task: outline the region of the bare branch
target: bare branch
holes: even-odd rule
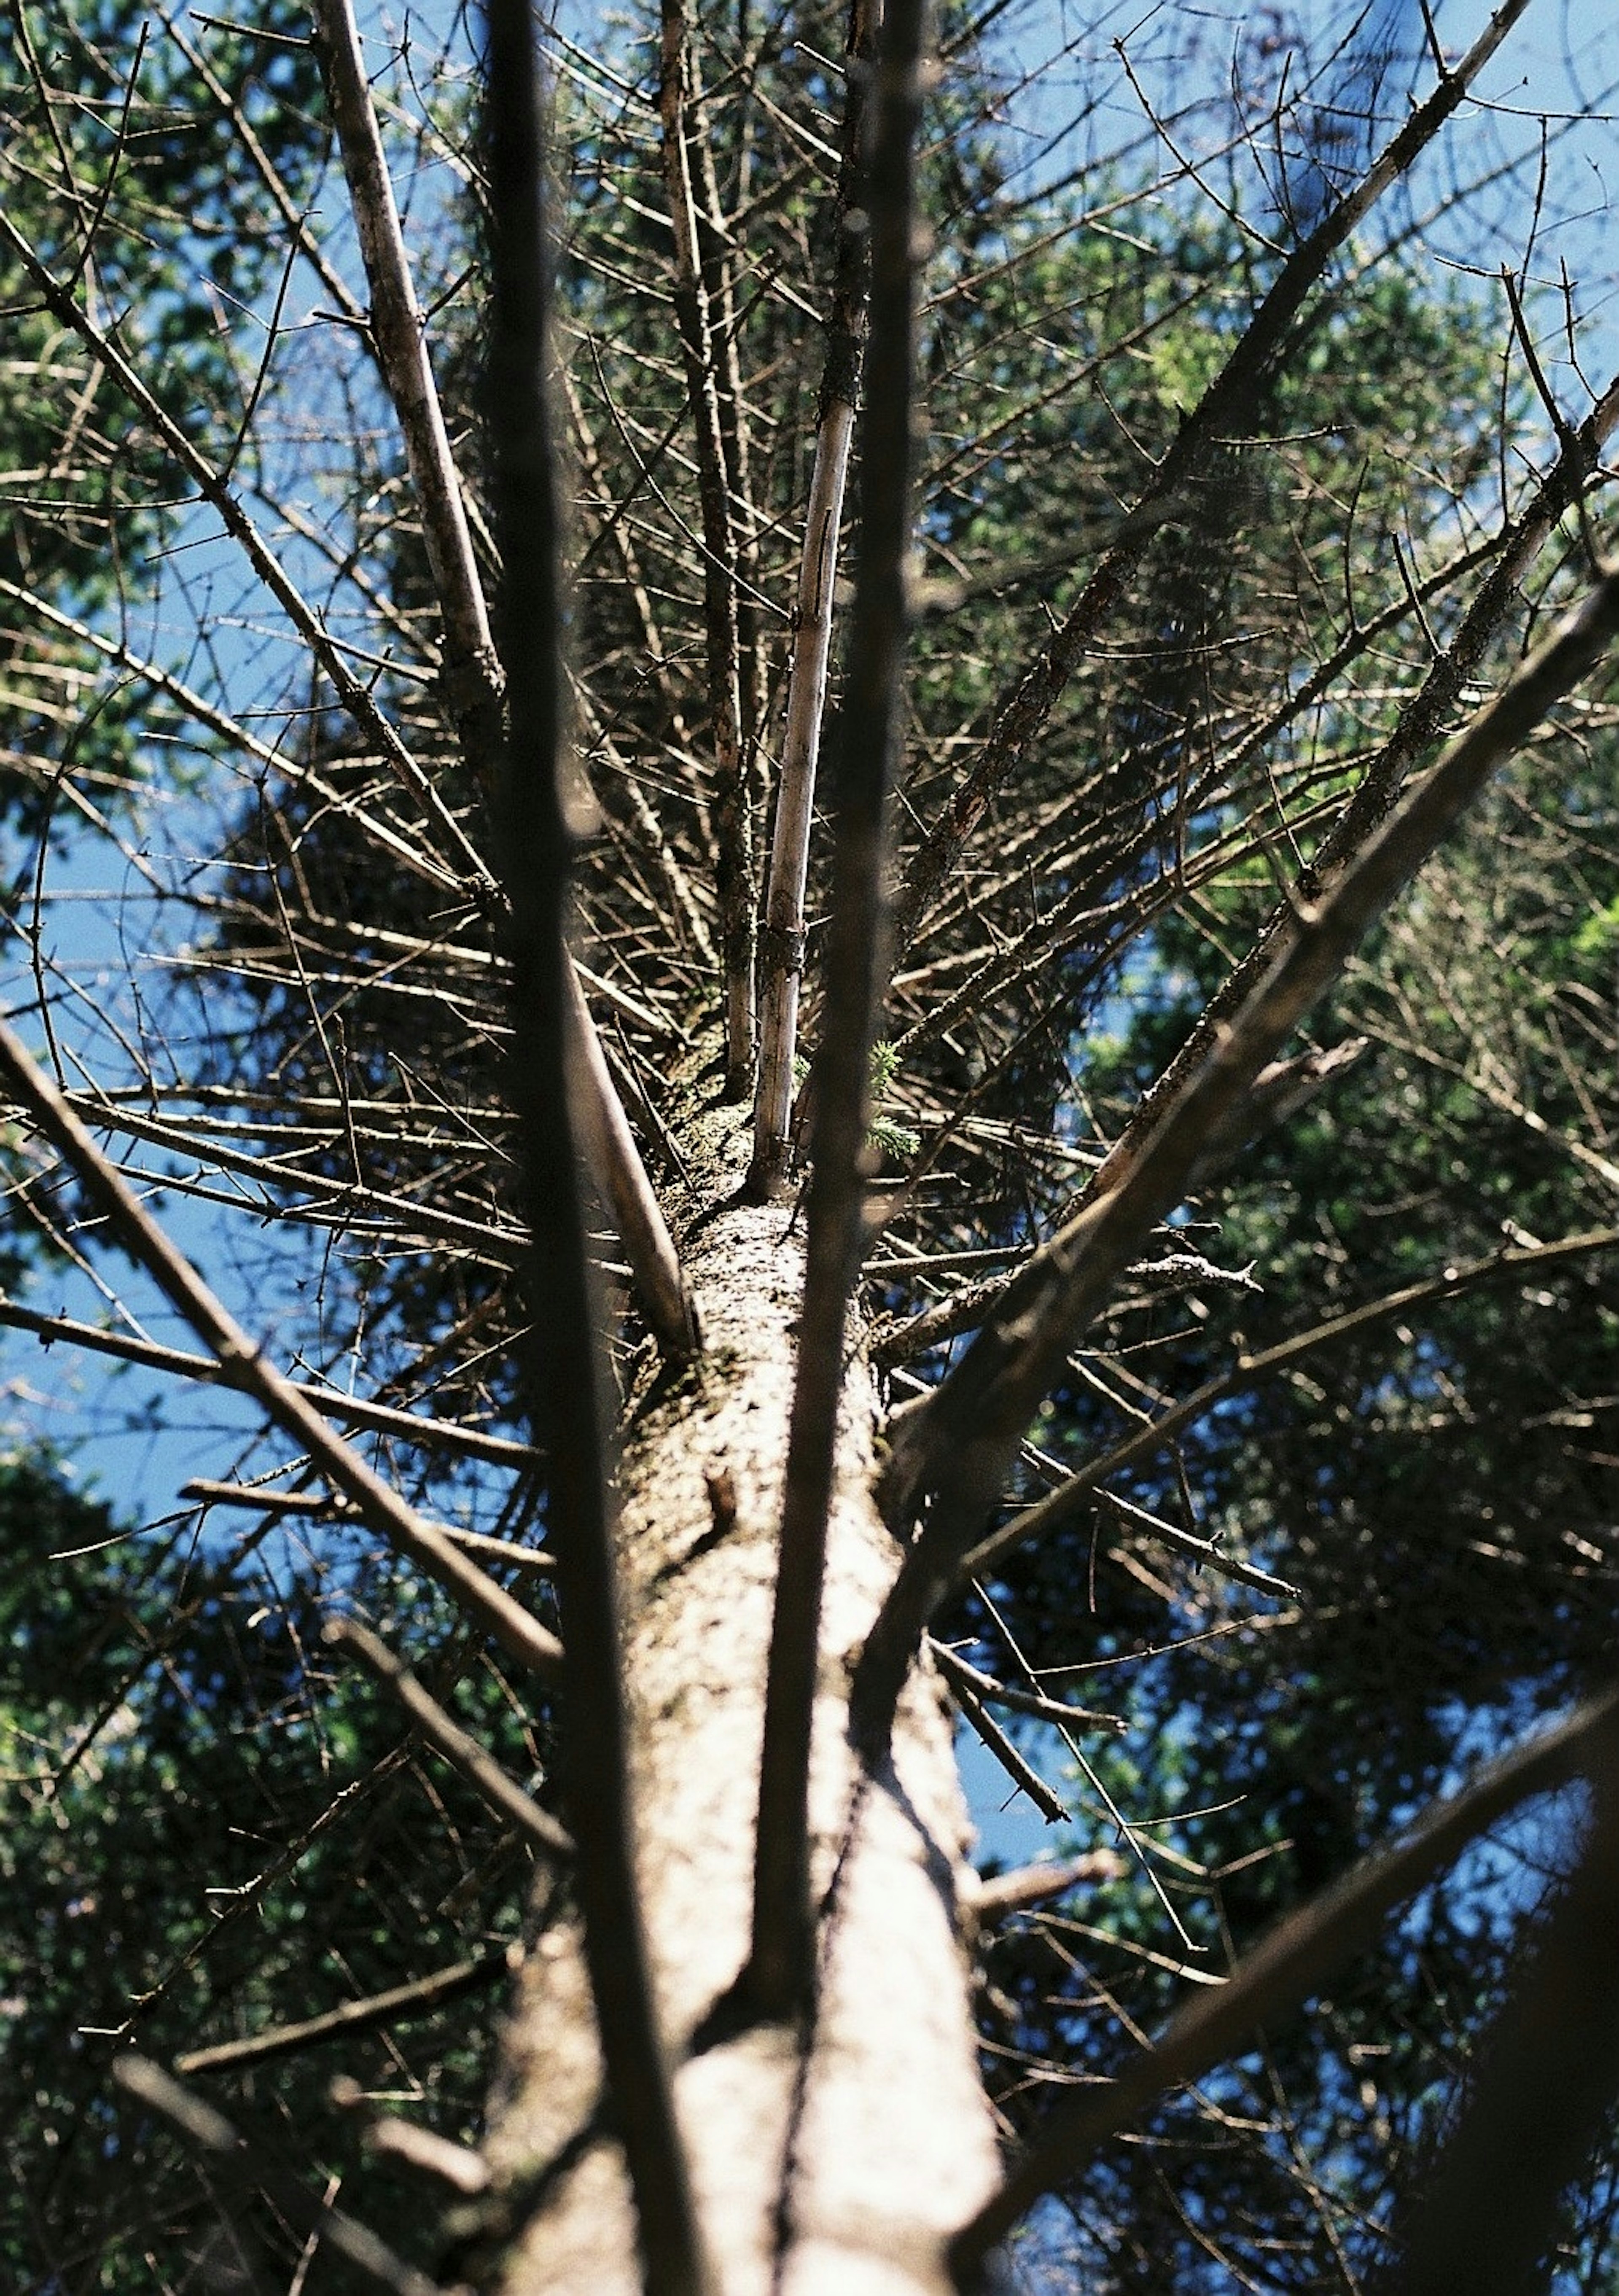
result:
[[[265,2190],[298,2230],[316,2236],[365,2279],[391,2296],[441,2296],[435,2282],[397,2256],[375,2233],[312,2194],[299,2178],[266,2152],[249,2143],[224,2115],[192,2095],[183,2085],[150,2061],[132,2052],[117,2056],[112,2068],[114,2081],[137,2102],[174,2127],[195,2149],[208,2155],[246,2186]]]
[[[825,1025],[815,1064],[805,1284],[785,1482],[762,1751],[749,1997],[765,2014],[786,2015],[805,1997],[814,1965],[807,1841],[808,1780],[822,1589],[848,1301],[861,1260],[870,1053],[885,979],[885,811],[898,750],[908,611],[904,572],[912,516],[915,169],[914,148],[925,79],[923,0],[887,0],[875,86],[870,182],[871,329],[863,432],[860,562],[837,771],[831,919],[825,975]]]
[[[1602,659],[1619,627],[1619,573],[1611,571],[1462,732],[1315,906],[1296,911],[1259,981],[1174,1098],[1164,1104],[1146,1144],[1114,1189],[1095,1198],[1029,1261],[958,1364],[899,1429],[891,1457],[887,1493],[895,1520],[912,1521],[926,1503],[929,1513],[863,1654],[858,1697],[869,1744],[885,1743],[900,1685],[922,1628],[981,1523],[1038,1402],[1148,1229],[1177,1203],[1206,1144],[1388,904],[1403,890],[1491,775],[1519,748],[1546,711]]]
[[[864,350],[869,240],[860,211],[869,71],[875,42],[876,0],[859,0],[851,12],[846,61],[842,154],[835,220],[838,268],[830,310],[815,447],[800,566],[761,952],[762,989],[759,1069],[750,1185],[767,1193],[783,1170],[793,1095],[798,1000],[805,960],[805,898],[822,718],[828,678],[844,497]]]
[[[424,538],[447,640],[444,688],[469,766],[487,789],[496,767],[501,733],[503,685],[461,485],[451,449],[365,70],[351,0],[314,0],[315,53],[322,66],[372,296],[370,324],[380,366],[397,414],[421,511]]]
[[[1587,1232],[1549,1245],[1513,1248],[1443,1270],[1441,1275],[1380,1297],[1254,1354],[1243,1354],[1227,1369],[1002,1526],[972,1550],[961,1566],[961,1583],[989,1574],[1015,1547],[1069,1524],[1092,1502],[1100,1485],[1174,1440],[1184,1429],[1195,1425],[1227,1395],[1242,1390],[1337,1340],[1425,1305],[1457,1296],[1475,1286],[1512,1279],[1560,1262],[1619,1248],[1619,1227]]]
[[[1296,319],[1331,259],[1386,190],[1410,168],[1455,112],[1471,86],[1523,13],[1529,0],[1505,0],[1468,53],[1412,113],[1354,188],[1333,206],[1287,260],[1224,366],[1183,422],[1141,495],[1051,640],[999,709],[981,757],[913,857],[895,908],[895,944],[907,946],[926,908],[985,816],[990,801],[1044,723],[1093,638],[1115,607],[1158,528],[1188,513],[1187,493],[1216,441],[1249,435],[1261,389],[1285,351]]]
[[[571,1862],[576,1855],[573,1841],[558,1821],[532,1800],[469,1734],[462,1728],[378,1636],[352,1619],[334,1617],[323,1628],[323,1639],[331,1646],[351,1652],[388,1689],[409,1717],[419,1735],[457,1770],[495,1815],[555,1861]]]
[[[303,1392],[276,1370],[151,1218],[123,1179],[7,1024],[0,1021],[0,1069],[18,1103],[64,1158],[128,1257],[144,1269],[207,1348],[230,1383],[252,1396],[354,1506],[364,1521],[428,1572],[519,1662],[545,1676],[555,1676],[563,1654],[555,1637],[408,1505],[333,1432]]]
[[[1609,1693],[1579,1710],[1566,1722],[1486,1769],[1463,1792],[1438,1806],[1402,1840],[1370,1858],[1282,1923],[1240,1964],[1220,1991],[1199,1994],[1178,2012],[1158,2040],[1116,2082],[1059,2112],[988,2205],[953,2240],[950,2258],[960,2287],[973,2288],[992,2250],[1037,2200],[1072,2177],[1100,2144],[1136,2120],[1165,2092],[1189,2083],[1233,2053],[1260,2027],[1290,2013],[1372,1937],[1385,1916],[1452,1860],[1473,1838],[1527,1798],[1553,1790],[1612,1756],[1619,1719],[1619,1693]]]
[[[53,316],[81,340],[150,422],[167,450],[214,509],[266,589],[275,598],[331,682],[341,704],[362,733],[377,745],[403,783],[412,791],[462,867],[468,893],[493,893],[493,880],[459,820],[447,808],[432,782],[380,708],[367,685],[356,676],[342,648],[333,641],[322,619],[300,594],[230,486],[159,401],[113,340],[94,324],[72,291],[57,281],[9,216],[0,210],[0,233]]]
[[[565,1799],[576,1832],[586,1953],[605,2070],[640,2220],[642,2275],[648,2296],[702,2296],[710,2284],[653,1991],[634,1848],[613,1538],[583,1198],[573,1112],[578,1103],[577,1061],[569,1058],[571,972],[564,931],[572,839],[564,810],[556,499],[548,406],[550,261],[544,199],[542,95],[528,0],[488,0],[485,125],[491,210],[492,316],[487,388],[503,575],[500,635],[511,705],[503,791],[505,867],[511,913],[515,1056],[509,1073],[520,1135],[531,1234],[529,1366],[533,1412],[549,1464],[548,1524],[560,1555],[559,1590],[569,1649]]]
[[[575,1033],[575,1064],[581,1086],[580,1118],[592,1166],[607,1194],[620,1239],[629,1258],[639,1303],[666,1360],[681,1364],[699,1350],[700,1342],[696,1316],[664,1216],[633,1136],[572,964],[567,972],[569,1025]]]
[[[692,167],[694,144],[700,134],[690,0],[661,0],[659,111],[665,182],[675,243],[675,307],[684,356],[689,409],[695,438],[703,530],[702,571],[707,643],[707,679],[714,746],[715,866],[725,980],[727,1087],[730,1097],[743,1098],[752,1086],[755,1050],[755,901],[753,840],[742,717],[738,554],[719,388],[719,328],[703,275]]]
[[[233,2041],[189,2052],[175,2060],[174,2071],[181,2078],[242,2069],[380,2028],[391,2029],[418,2017],[432,2015],[447,2004],[509,1978],[513,1967],[512,1949],[505,1947],[364,1999],[350,2001],[322,2015]]]
[[[1609,1745],[1590,1764],[1595,1808],[1583,1855],[1524,1953],[1522,1972],[1492,2030],[1481,2038],[1467,2100],[1451,2136],[1391,2227],[1404,2260],[1389,2279],[1390,2296],[1442,2296],[1461,2285],[1474,2296],[1523,2296],[1544,2284],[1544,2260],[1557,2241],[1559,2205],[1607,2126],[1619,2079],[1619,1750]]]
[[[536,1456],[530,1446],[458,1422],[429,1420],[417,1414],[307,1382],[286,1382],[315,1413],[365,1430],[403,1439],[428,1448],[440,1447],[516,1469],[533,1467]],[[242,1366],[214,1357],[192,1354],[62,1316],[43,1314],[0,1295],[0,1324],[30,1332],[46,1347],[63,1341],[192,1382],[228,1387],[243,1393],[255,1392]]]

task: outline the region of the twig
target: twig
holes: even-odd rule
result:
[[[531,1446],[453,1422],[429,1420],[418,1414],[310,1382],[287,1382],[288,1386],[315,1413],[367,1431],[387,1434],[428,1447],[442,1447],[513,1468],[532,1468],[536,1457]],[[254,1393],[241,1365],[178,1350],[58,1315],[46,1315],[0,1295],[0,1324],[33,1332],[45,1347],[63,1341],[192,1382],[226,1386],[239,1392]]]
[[[1095,1496],[1126,1523],[1179,1553],[1192,1557],[1200,1566],[1271,1596],[1296,1601],[1301,1599],[1300,1590],[1279,1578],[1222,1552],[1213,1542],[1198,1538],[1110,1491],[1100,1488]]]
[[[1619,1693],[1610,1693],[1578,1710],[1566,1722],[1488,1768],[1464,1792],[1438,1806],[1404,1839],[1370,1858],[1282,1923],[1238,1965],[1223,1989],[1198,1996],[1175,2015],[1157,2043],[1110,2086],[1059,2112],[987,2205],[953,2238],[948,2253],[959,2286],[972,2289],[992,2249],[1040,2197],[1071,2177],[1099,2144],[1141,2117],[1159,2096],[1196,2079],[1234,2051],[1255,2030],[1289,2013],[1373,1936],[1383,1918],[1452,1859],[1478,1833],[1526,1798],[1552,1790],[1583,1772],[1608,1750],[1619,1720]]]
[[[0,232],[53,315],[82,340],[151,427],[169,455],[198,488],[244,554],[258,578],[276,599],[335,688],[339,701],[364,735],[377,744],[401,781],[414,795],[463,871],[464,888],[471,895],[494,893],[489,870],[426,772],[406,746],[314,608],[306,601],[227,482],[163,406],[110,336],[94,324],[70,290],[58,282],[8,216],[0,209]]]
[[[331,1646],[352,1652],[388,1690],[410,1718],[419,1734],[451,1764],[497,1816],[523,1834],[553,1860],[572,1860],[576,1853],[573,1840],[556,1819],[537,1806],[429,1693],[380,1638],[353,1620],[339,1618],[327,1621],[322,1637]]]
[[[152,2062],[132,2052],[115,2058],[111,2072],[115,2082],[136,2101],[176,2128],[194,2147],[227,2168],[242,2184],[266,2191],[298,2231],[315,2234],[365,2279],[394,2296],[442,2296],[436,2283],[397,2256],[376,2234],[311,2193],[299,2177],[263,2149],[249,2142],[225,2116],[195,2096]]]
[[[1549,1245],[1510,1249],[1447,1269],[1440,1275],[1384,1295],[1260,1351],[1239,1356],[1234,1364],[1010,1521],[974,1548],[961,1568],[961,1582],[992,1572],[1009,1553],[1074,1521],[1104,1482],[1171,1443],[1184,1428],[1197,1423],[1227,1395],[1283,1369],[1319,1348],[1425,1304],[1451,1298],[1475,1285],[1501,1281],[1570,1259],[1619,1248],[1619,1227],[1586,1232]]]
[[[380,2027],[391,2027],[432,2013],[466,1994],[499,1981],[511,1972],[511,1949],[503,1948],[367,1998],[348,2002],[322,2015],[241,2039],[193,2051],[175,2059],[174,2070],[179,2077],[239,2070]]]
[[[928,1647],[936,1663],[953,1687],[982,1702],[1003,1706],[1010,1710],[1065,1726],[1079,1726],[1123,1732],[1128,1725],[1119,1717],[1075,1706],[1033,1692],[1015,1689],[975,1668],[949,1645],[929,1636]]]

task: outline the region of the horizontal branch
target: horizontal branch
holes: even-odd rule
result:
[[[1619,1226],[1590,1231],[1546,1245],[1509,1248],[1481,1259],[1446,1268],[1442,1275],[1389,1292],[1262,1350],[1239,1356],[1232,1365],[1002,1526],[972,1550],[961,1566],[961,1581],[988,1575],[1016,1548],[1072,1523],[1092,1500],[1100,1485],[1143,1459],[1155,1456],[1229,1395],[1286,1368],[1319,1349],[1421,1306],[1454,1298],[1472,1288],[1546,1269],[1557,1263],[1619,1248]]]
[[[270,1362],[158,1226],[67,1103],[65,1095],[45,1075],[7,1023],[0,1022],[0,1073],[24,1111],[64,1159],[127,1255],[147,1273],[217,1362],[226,1382],[252,1396],[353,1505],[364,1521],[432,1576],[518,1662],[546,1677],[559,1672],[562,1653],[558,1639],[416,1512],[330,1428],[306,1396]]]
[[[429,1448],[443,1448],[516,1469],[532,1469],[538,1456],[531,1445],[450,1422],[431,1421],[399,1407],[382,1405],[311,1382],[289,1381],[287,1384],[314,1412],[364,1430],[400,1438]],[[45,1348],[62,1341],[189,1381],[252,1393],[240,1367],[58,1315],[44,1315],[0,1294],[0,1325],[32,1332]]]
[[[989,2252],[1038,2199],[1069,2179],[1101,2142],[1134,2122],[1166,2091],[1187,2085],[1234,2053],[1256,2030],[1292,2012],[1372,1937],[1386,1916],[1456,1857],[1468,1842],[1524,1800],[1558,1788],[1590,1768],[1619,1731],[1619,1692],[1611,1692],[1581,1708],[1567,1721],[1485,1770],[1468,1789],[1438,1806],[1401,1841],[1377,1854],[1283,1922],[1238,1965],[1226,1987],[1191,1999],[1118,2080],[1059,2111],[986,2206],[954,2237],[948,2253],[960,2287],[973,2288]]]
[[[928,1649],[952,1687],[985,1703],[1000,1705],[1010,1710],[1067,1726],[1078,1726],[1122,1733],[1128,1726],[1121,1717],[1075,1706],[1033,1692],[1014,1689],[974,1667],[949,1645],[930,1638]]]
[[[1222,1552],[1211,1540],[1200,1539],[1105,1488],[1095,1495],[1100,1502],[1111,1509],[1121,1521],[1220,1575],[1270,1595],[1295,1601],[1300,1599],[1300,1590],[1280,1578]]]
[[[965,1900],[966,1907],[982,1928],[989,1928],[1011,1916],[1063,1895],[1088,1882],[1105,1882],[1117,1878],[1122,1862],[1117,1851],[1105,1848],[1067,1859],[1031,1865],[979,1881],[977,1889]]]
[[[195,1478],[182,1487],[179,1496],[213,1505],[225,1505],[272,1514],[298,1513],[330,1517],[335,1503],[321,1492],[287,1492],[208,1478]],[[446,1537],[467,1552],[489,1557],[495,1562],[549,1574],[556,1569],[556,1557],[545,1551],[485,1536],[442,1522],[437,1525]]]

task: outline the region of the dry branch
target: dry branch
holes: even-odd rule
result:
[[[387,1688],[406,1713],[421,1738],[453,1766],[485,1802],[490,1811],[555,1861],[572,1861],[576,1848],[565,1829],[516,1784],[476,1741],[450,1717],[379,1637],[353,1620],[335,1617],[323,1629],[323,1639],[333,1647],[350,1651]]]
[[[531,1408],[548,1463],[548,1529],[560,1554],[559,1591],[568,1649],[565,1798],[578,1847],[577,1872],[591,1986],[611,2105],[635,2196],[646,2296],[704,2296],[709,2279],[653,1989],[634,1850],[612,1514],[607,1487],[601,1390],[575,1113],[580,1098],[566,922],[572,838],[563,803],[557,508],[548,403],[550,258],[544,199],[543,100],[528,0],[489,0],[484,120],[490,197],[492,305],[487,390],[502,571],[499,642],[508,672],[509,722],[502,793],[505,871],[511,920],[514,1058],[509,1071],[519,1135],[533,1249],[529,1265]]]
[[[1028,1262],[955,1367],[896,1431],[887,1486],[894,1520],[910,1523],[927,1503],[930,1511],[861,1662],[861,1726],[874,1748],[885,1742],[896,1692],[923,1627],[977,1532],[1039,1402],[1149,1229],[1178,1202],[1206,1144],[1385,909],[1408,884],[1490,777],[1523,743],[1546,712],[1604,657],[1619,627],[1619,574],[1611,570],[1455,740],[1315,906],[1296,910],[1260,980],[1173,1101],[1161,1106],[1154,1130],[1116,1187],[1094,1199]]]
[[[380,2028],[392,2029],[415,2018],[435,2014],[446,2005],[499,1982],[511,1973],[512,1949],[503,1948],[366,1998],[350,2001],[320,2016],[184,2054],[175,2060],[174,2071],[181,2078],[242,2069]]]
[[[1280,1924],[1240,1964],[1222,1989],[1198,1996],[1178,2013],[1159,2039],[1114,2084],[1057,2113],[986,2208],[955,2237],[951,2258],[962,2288],[972,2287],[990,2251],[1038,2199],[1070,2177],[1100,2143],[1138,2120],[1159,2096],[1192,2081],[1238,2049],[1258,2028],[1290,2013],[1374,1935],[1382,1919],[1451,1860],[1489,1824],[1529,1797],[1553,1790],[1612,1755],[1619,1718],[1619,1693],[1609,1692],[1533,1742],[1484,1770],[1470,1787],[1436,1808],[1402,1840],[1372,1857]]]
[[[862,201],[869,71],[875,39],[876,0],[859,0],[852,10],[845,63],[845,109],[836,220],[837,273],[826,326],[827,342],[796,603],[792,647],[761,945],[762,994],[752,1185],[767,1193],[783,1170],[793,1095],[799,995],[805,960],[805,899],[822,719],[829,672],[844,498],[864,351],[868,282],[867,232],[855,219]]]
[[[327,1424],[303,1391],[274,1366],[155,1224],[54,1086],[47,1079],[9,1026],[0,1021],[0,1072],[39,1132],[55,1146],[108,1223],[121,1249],[149,1275],[206,1347],[225,1382],[255,1398],[364,1520],[426,1571],[519,1662],[546,1677],[557,1674],[563,1653],[555,1637],[380,1478]]]
[[[175,2128],[188,2143],[242,2185],[265,2191],[297,2229],[318,2239],[368,2282],[394,2296],[444,2296],[434,2281],[399,2258],[375,2233],[314,2194],[292,2171],[240,2134],[233,2123],[146,2058],[130,2052],[114,2059],[113,2079],[131,2097]]]
[[[881,1000],[886,953],[884,888],[886,808],[899,750],[908,611],[905,570],[912,513],[915,157],[925,76],[923,0],[887,0],[875,82],[872,152],[866,199],[870,219],[872,318],[863,428],[860,559],[836,783],[831,909],[824,986],[829,1015],[815,1062],[805,1268],[766,1690],[756,1843],[755,1915],[748,1986],[756,2007],[779,2018],[807,1997],[815,1944],[808,1866],[808,1782],[822,1602],[848,1306],[862,1253],[871,1049]]]
[[[1464,59],[1443,72],[1434,94],[1414,111],[1358,184],[1334,205],[1288,259],[1226,363],[1189,416],[1055,635],[998,710],[984,752],[908,865],[895,912],[895,944],[903,948],[981,822],[995,791],[1015,769],[1116,603],[1161,525],[1189,515],[1188,494],[1217,442],[1249,436],[1263,385],[1285,353],[1296,319],[1331,259],[1377,202],[1433,142],[1524,12],[1529,0],[1505,0]]]
[[[429,353],[425,323],[417,301],[351,0],[313,0],[315,52],[321,63],[371,292],[370,329],[381,373],[397,414],[422,518],[423,537],[446,634],[445,692],[468,765],[484,789],[492,785],[501,739],[503,685],[463,497]]]

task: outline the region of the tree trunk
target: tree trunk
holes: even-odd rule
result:
[[[988,2191],[996,2175],[993,2129],[977,2070],[957,1901],[968,1833],[943,1692],[924,1676],[907,1697],[891,1770],[862,1790],[845,1731],[849,1666],[900,1558],[871,1500],[875,1397],[863,1360],[847,1376],[828,1582],[812,1796],[813,1864],[822,1918],[813,2032],[767,2027],[691,2046],[741,1970],[748,1946],[763,1693],[802,1269],[801,1242],[788,1208],[736,1201],[749,1149],[747,1111],[724,1107],[702,1116],[684,1146],[703,1193],[690,1203],[683,1254],[702,1322],[706,1350],[696,1373],[645,1385],[633,1403],[620,1472],[624,1633],[633,1718],[639,1867],[666,2034],[681,2066],[675,2091],[718,2292],[894,2296],[947,2289],[940,2243]],[[504,2040],[487,2150],[519,2220],[495,2283],[503,2296],[639,2288],[627,2187],[614,2144],[592,2128],[600,2074],[577,1935],[566,1922],[544,1929],[526,1968]]]

